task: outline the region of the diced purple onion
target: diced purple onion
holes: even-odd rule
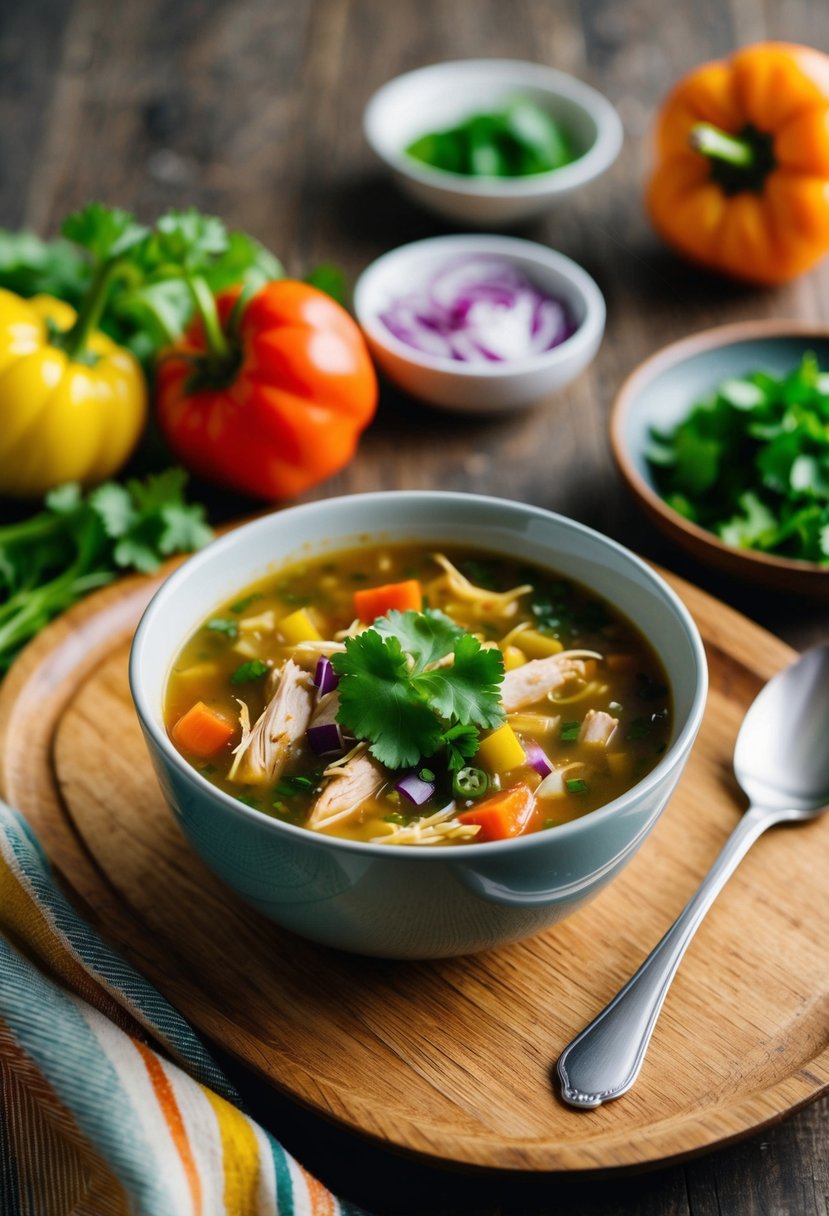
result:
[[[576,328],[563,303],[541,291],[516,265],[498,256],[473,255],[453,259],[434,274],[420,289],[393,300],[378,317],[397,339],[426,354],[466,363],[496,363],[536,356],[554,348],[572,335]]]
[[[335,689],[339,682],[338,677],[329,658],[322,656],[318,660],[313,681],[318,689],[318,694],[320,698]]]
[[[310,726],[307,731],[308,744],[317,755],[342,754],[345,750],[341,728],[337,722],[330,722]]]
[[[419,806],[426,802],[435,792],[435,782],[423,780],[414,769],[406,774],[396,782],[395,790],[415,805]]]
[[[550,774],[554,767],[541,747],[533,741],[530,741],[525,744],[525,750],[528,764],[543,778]]]

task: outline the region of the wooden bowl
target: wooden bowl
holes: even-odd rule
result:
[[[666,535],[696,558],[732,577],[790,593],[829,598],[829,567],[729,546],[712,533],[682,517],[661,498],[645,457],[651,426],[668,430],[680,422],[696,403],[710,396],[723,380],[761,370],[779,377],[796,367],[806,352],[814,352],[822,368],[829,368],[829,329],[794,321],[766,320],[732,324],[708,330],[667,346],[640,364],[625,380],[613,404],[610,425],[611,448],[618,467],[631,492],[655,525]]]

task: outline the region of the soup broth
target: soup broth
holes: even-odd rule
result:
[[[641,631],[610,605],[570,579],[511,558],[458,547],[391,545],[356,549],[293,565],[246,589],[206,619],[178,654],[166,688],[165,721],[174,745],[210,782],[263,813],[313,831],[390,845],[460,845],[486,842],[550,828],[595,810],[630,788],[657,763],[671,737],[671,699],[665,672]]]

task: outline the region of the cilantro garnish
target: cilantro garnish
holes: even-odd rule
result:
[[[390,768],[412,766],[446,746],[451,768],[459,768],[478,748],[478,728],[492,728],[504,721],[499,692],[503,674],[503,660],[497,648],[485,648],[439,611],[392,613],[347,642],[345,652],[333,656],[332,663],[340,679],[338,721],[359,739],[367,740],[375,757]],[[434,666],[451,654],[453,662]]]
[[[231,685],[237,685],[258,680],[269,671],[268,664],[258,659],[254,659],[243,663],[235,669],[230,678]]]
[[[563,722],[560,729],[560,740],[566,742],[576,741],[579,736],[581,728],[580,722],[576,721]]]
[[[715,533],[726,545],[749,548],[829,566],[829,377],[821,371],[814,354],[806,354],[799,366],[780,378],[760,372],[722,382],[711,396],[695,405],[683,421],[667,433],[654,428],[646,455],[657,487],[667,503],[684,517]]]

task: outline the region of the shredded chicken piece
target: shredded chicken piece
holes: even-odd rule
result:
[[[292,649],[291,656],[295,662],[303,663],[316,660],[320,657],[329,657],[333,654],[339,653],[345,650],[344,643],[333,640],[323,639],[318,641],[306,641],[296,644]]]
[[[405,825],[393,825],[393,830],[383,835],[371,838],[373,843],[400,845],[432,845],[445,843],[449,840],[473,838],[480,830],[480,825],[462,823],[455,816],[455,807],[453,803],[432,815]]]
[[[597,652],[585,650],[569,650],[541,659],[532,660],[506,673],[501,686],[501,698],[504,709],[508,714],[523,709],[537,702],[576,678],[584,680],[586,675],[584,658],[602,658]]]
[[[595,746],[607,747],[614,735],[619,724],[619,720],[606,712],[589,709],[582,723],[578,738],[579,742]]]
[[[276,614],[273,609],[269,609],[255,616],[240,617],[238,624],[239,631],[243,633],[258,632],[274,632],[276,628]]]
[[[320,698],[313,711],[310,723],[311,726],[326,725],[336,721],[336,716],[339,710],[339,694],[335,691],[331,691]]]
[[[284,768],[291,746],[303,736],[307,728],[314,705],[314,692],[309,674],[288,659],[281,669],[275,691],[256,723],[251,729],[247,705],[241,702],[240,723],[242,727],[242,739],[235,751],[235,758],[228,776],[233,781],[256,784],[270,784],[276,781]]]
[[[518,600],[533,590],[532,584],[525,584],[504,592],[497,592],[477,586],[471,582],[441,553],[434,553],[432,558],[445,571],[445,576],[442,580],[453,596],[460,600],[480,606],[482,610],[489,614],[507,617],[514,616],[518,609]]]
[[[310,813],[307,822],[309,828],[319,830],[357,815],[366,800],[379,791],[387,779],[387,772],[368,752],[363,745],[358,745],[348,755],[328,766],[323,774],[327,780]]]

